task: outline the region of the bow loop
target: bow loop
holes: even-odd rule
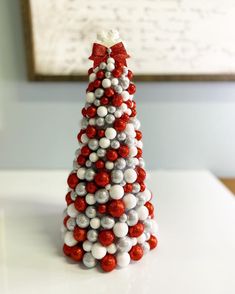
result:
[[[109,48],[106,47],[106,46],[96,43],[93,44],[92,54],[89,58],[89,59],[94,61],[94,65],[93,66],[94,68],[98,66],[101,62],[105,62],[110,57],[114,58],[115,61],[122,63],[124,63],[125,66],[126,64],[126,58],[130,57],[129,56],[126,51],[124,46],[122,42],[120,42],[116,44]]]

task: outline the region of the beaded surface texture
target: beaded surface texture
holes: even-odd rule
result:
[[[66,197],[67,207],[64,214],[63,229],[64,244],[63,249],[65,255],[78,262],[83,263],[85,267],[92,268],[98,265],[106,272],[111,271],[117,267],[126,267],[129,263],[138,261],[150,250],[157,246],[157,225],[154,219],[154,208],[151,202],[152,194],[145,185],[146,172],[144,168],[144,161],[142,157],[142,134],[140,130],[140,123],[136,117],[136,104],[133,98],[136,88],[132,81],[133,73],[126,67],[126,58],[129,57],[122,42],[119,42],[110,47],[95,43],[91,58],[94,62],[94,67],[88,70],[89,83],[86,93],[86,103],[82,111],[81,129],[77,137],[80,147],[76,152],[72,171],[68,177],[67,183],[69,188]]]

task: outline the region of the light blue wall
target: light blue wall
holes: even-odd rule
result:
[[[79,128],[80,110],[84,102],[83,98],[85,93],[86,83],[31,83],[26,81],[25,64],[21,22],[19,12],[18,1],[1,0],[0,7],[0,127],[0,168],[70,168],[76,146],[76,135]],[[235,176],[235,84],[231,82],[201,83],[137,83],[138,91],[136,97],[139,117],[142,123],[142,128],[144,135],[144,155],[149,169],[162,168],[207,168],[221,176]]]

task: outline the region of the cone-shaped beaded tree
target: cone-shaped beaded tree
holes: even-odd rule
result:
[[[157,226],[153,219],[154,209],[151,201],[152,194],[146,187],[144,182],[146,177],[142,155],[142,134],[140,130],[140,123],[136,117],[136,105],[132,98],[136,88],[132,80],[133,75],[126,65],[126,60],[129,56],[116,31],[112,30],[99,35],[99,43],[94,43],[92,54],[90,58],[94,63],[93,68],[89,69],[89,83],[86,94],[86,103],[82,111],[83,118],[81,122],[81,130],[77,136],[80,147],[76,152],[73,169],[68,178],[69,189],[66,197],[67,207],[64,220],[64,254],[77,261],[81,261],[86,267],[91,268],[99,264],[104,271],[111,271],[117,266],[122,267],[126,266],[132,261],[139,261],[145,253],[157,246],[156,230]]]

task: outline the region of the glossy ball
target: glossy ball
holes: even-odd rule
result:
[[[76,219],[76,221],[77,225],[81,228],[85,228],[89,226],[90,221],[88,217],[84,214],[83,213],[79,213]]]
[[[88,206],[86,209],[85,213],[87,217],[88,216],[89,218],[93,218],[96,217],[96,210],[95,206]]]
[[[92,229],[88,231],[87,234],[87,238],[90,242],[94,242],[97,241],[98,237],[98,234],[96,230]]]
[[[95,258],[94,258],[90,252],[88,252],[84,254],[83,259],[83,263],[87,268],[91,268],[95,267],[95,266],[97,262]]]
[[[142,221],[146,220],[149,214],[147,207],[143,206],[141,206],[137,208],[136,211],[138,215],[139,220],[143,220]]]
[[[130,258],[135,261],[137,261],[141,259],[143,255],[144,254],[143,249],[140,245],[136,244],[138,245],[133,246],[130,251],[129,254],[130,254]]]
[[[95,194],[95,198],[98,203],[102,204],[107,202],[109,198],[109,192],[105,189],[101,189],[97,190]]]
[[[98,229],[100,226],[100,218],[96,217],[95,217],[91,219],[90,222],[90,227],[93,229]]]
[[[110,230],[104,230],[100,231],[98,238],[99,242],[104,246],[108,246],[114,242],[115,237],[112,231]]]
[[[134,169],[129,169],[125,170],[124,174],[124,178],[127,183],[132,183],[136,181],[137,177],[137,175]]]
[[[67,213],[69,216],[74,218],[77,217],[78,213],[77,209],[75,207],[74,203],[71,203],[67,208]]]
[[[122,182],[123,180],[123,176],[124,178],[123,172],[120,170],[113,170],[111,174],[111,178],[113,183],[118,184]]]
[[[73,230],[73,235],[75,239],[79,242],[81,242],[85,240],[86,240],[86,236],[87,234],[86,230],[79,227],[75,227],[74,232]]]
[[[118,253],[116,257],[117,261],[117,265],[120,267],[125,267],[129,265],[130,261],[130,255],[126,252],[122,252],[124,253]]]
[[[158,242],[157,238],[153,235],[151,235],[149,240],[146,242],[148,242],[150,246],[150,250],[155,249],[153,248],[157,247]]]
[[[125,207],[127,210],[131,209],[135,207],[137,203],[137,199],[136,198],[133,194],[130,193],[126,194],[123,198],[123,202],[124,200]]]
[[[108,207],[108,212],[114,217],[120,217],[125,211],[125,206],[123,201],[121,200],[113,200],[109,202]]]
[[[117,263],[116,258],[115,256],[110,254],[106,254],[106,256],[102,258],[100,263],[101,267],[104,270],[102,271],[109,272],[111,271],[116,267]]]
[[[77,185],[79,181],[78,177],[77,177],[76,173],[71,173],[68,178],[67,180],[68,186],[72,189],[74,189]]]
[[[136,238],[143,234],[144,230],[144,226],[143,223],[139,222],[133,226],[129,227],[129,233],[130,237],[136,237]]]
[[[127,237],[120,238],[117,242],[117,250],[120,252],[129,252],[132,246],[132,242],[130,238],[126,236]]]
[[[106,107],[104,106],[99,106],[97,110],[97,115],[101,117],[105,117],[107,115],[107,111],[108,112]]]
[[[100,172],[96,174],[95,177],[95,181],[98,186],[105,187],[108,183],[109,185],[110,179],[109,174],[106,172]]]
[[[96,203],[96,200],[94,194],[88,193],[85,198],[87,203],[87,204],[92,205]]]
[[[105,78],[104,80],[103,78],[102,84],[103,88],[109,88],[111,85],[111,80],[107,78]]]
[[[73,247],[67,246],[69,245],[64,244],[63,247],[63,251],[66,256],[70,256],[71,252],[71,251]]]
[[[101,226],[105,229],[109,229],[113,228],[113,227],[115,223],[115,221],[113,217],[107,216],[105,216],[101,218]]]
[[[81,247],[77,245],[78,246],[74,246],[71,251],[71,258],[76,261],[81,261],[83,257],[84,253],[83,247],[82,249]]]
[[[91,251],[92,246],[92,242],[91,242],[87,240],[82,243],[82,244],[84,251],[89,252]]]
[[[111,140],[115,138],[117,134],[116,130],[113,128],[107,128],[105,132],[105,136],[109,139]]]
[[[138,215],[136,211],[135,210],[131,210],[127,212],[127,224],[130,226],[135,226],[133,225],[137,224],[138,220]]]
[[[71,247],[77,244],[78,242],[74,237],[73,232],[67,231],[64,236],[64,242],[67,246]]]
[[[87,206],[87,204],[84,198],[80,197],[77,197],[74,203],[75,208],[80,212],[84,212]]]

